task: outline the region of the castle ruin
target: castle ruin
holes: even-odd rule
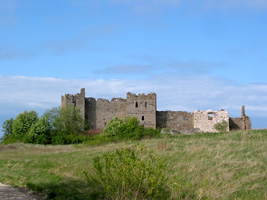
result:
[[[100,98],[96,99],[92,97],[85,97],[85,90],[83,87],[80,92],[75,95],[67,94],[61,97],[61,106],[64,107],[70,105],[79,109],[82,117],[90,130],[103,130],[112,118],[117,117],[123,119],[127,116],[131,116],[135,117],[140,121],[140,125],[153,128],[167,128],[174,131],[182,133],[203,132],[216,132],[214,125],[225,120],[228,124],[227,130],[246,130],[251,129],[251,122],[249,117],[245,115],[245,106],[242,107],[241,116],[240,118],[232,118],[228,116],[228,112],[223,110],[219,111],[214,111],[210,110],[206,111],[201,111],[197,110],[193,113],[181,111],[157,111],[156,104],[156,93],[144,94],[138,94],[138,95],[127,92],[127,99],[119,98],[114,98],[110,100]]]

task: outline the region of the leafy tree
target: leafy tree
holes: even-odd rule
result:
[[[46,117],[53,133],[54,134],[58,135],[60,133],[59,132],[65,135],[74,134],[78,134],[84,131],[84,123],[83,119],[80,114],[80,110],[77,108],[72,106],[62,107],[53,108],[49,110],[46,111],[43,116]]]
[[[120,118],[116,117],[114,119],[110,120],[110,121],[107,125],[103,132],[104,135],[107,136],[116,136],[120,134],[122,130],[123,125],[123,121]]]
[[[81,118],[80,110],[77,108],[72,106],[68,106],[66,107],[62,107],[61,112],[61,129],[63,133],[68,134],[78,134],[84,131],[84,121],[82,117]]]
[[[43,116],[43,117],[40,118],[36,123],[32,125],[30,131],[27,133],[28,137],[28,142],[42,144],[46,144],[50,143],[51,137],[50,139],[50,135],[51,127],[49,123],[48,118],[47,118]]]
[[[36,111],[32,111],[28,112],[29,111],[24,111],[24,112],[19,114],[14,121],[12,127],[12,133],[14,133],[14,137],[20,141],[21,141],[23,137],[27,134],[33,124],[34,124],[38,121],[38,117]]]
[[[10,119],[5,121],[2,126],[3,130],[2,128],[3,133],[7,136],[10,136],[12,133],[12,127],[14,120],[15,119],[11,118]]]
[[[2,130],[4,134],[2,138],[0,140],[3,141],[4,145],[7,141],[10,141],[11,144],[12,142],[11,143],[12,138],[11,140],[13,133],[12,135],[13,130],[12,132],[12,126],[14,121],[13,118],[9,118],[11,119],[5,121],[2,126]]]
[[[61,107],[53,107],[53,108],[46,111],[43,115],[47,120],[51,128],[51,130],[60,131],[62,129],[61,126]]]

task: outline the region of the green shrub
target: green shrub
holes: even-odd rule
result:
[[[109,122],[103,132],[103,136],[106,137],[110,137],[114,138],[110,140],[116,141],[121,140],[139,140],[146,137],[152,137],[159,136],[160,132],[159,131],[152,128],[150,128],[144,127],[139,125],[139,122],[137,118],[128,116],[124,119],[126,120],[122,120],[117,117],[116,117]]]
[[[115,119],[110,120],[110,121],[107,125],[103,132],[103,135],[108,136],[115,136],[119,135],[122,129],[123,123],[123,121],[117,117],[113,118]]]
[[[138,146],[133,148],[122,148],[117,150],[113,153],[106,153],[101,156],[98,156],[93,159],[94,170],[96,174],[98,179],[96,179],[86,173],[85,174],[87,178],[88,182],[94,181],[102,187],[105,193],[105,196],[109,199],[165,199],[169,194],[167,187],[168,180],[166,176],[165,171],[166,167],[163,162],[156,154],[151,151],[146,151],[142,146]]]
[[[222,122],[218,123],[215,124],[214,127],[217,131],[222,132],[226,132],[228,128],[228,124],[224,119]]]

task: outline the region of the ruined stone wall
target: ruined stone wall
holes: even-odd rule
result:
[[[85,90],[86,89],[82,88],[80,93],[75,94],[77,95],[66,94],[63,96],[61,96],[61,107],[72,106],[73,106],[79,109],[80,111],[81,116],[85,121]]]
[[[81,112],[83,119],[85,119],[89,129],[104,129],[111,119],[118,117],[123,119],[127,116],[135,116],[140,122],[140,124],[146,127],[159,128],[167,128],[184,133],[197,131],[210,132],[216,132],[214,125],[224,120],[229,123],[228,130],[229,132],[229,126],[231,130],[239,129],[244,130],[251,129],[251,122],[249,117],[245,115],[245,106],[242,106],[241,114],[241,118],[229,118],[227,111],[214,111],[210,110],[206,111],[195,111],[194,113],[178,111],[156,111],[156,93],[151,93],[147,95],[143,94],[137,94],[127,93],[127,99],[118,98],[114,98],[110,101],[106,99],[85,98],[85,90],[83,87],[80,92],[75,95],[67,94],[61,97],[61,106],[64,107],[71,105],[77,107]]]
[[[230,124],[230,130],[251,130],[252,128],[251,121],[249,117],[247,115],[246,117],[245,110],[245,106],[243,105],[241,109],[241,117],[239,118],[230,118],[229,122]]]
[[[114,98],[110,101],[106,99],[102,99],[100,98],[96,100],[97,99],[91,98],[86,98],[86,120],[89,127],[89,129],[104,129],[111,119],[118,117],[122,119],[126,118],[126,100],[121,98]]]
[[[243,117],[237,118],[230,118],[229,120],[230,126],[230,130],[250,130],[252,129],[251,122],[250,118],[247,116]]]
[[[157,111],[156,117],[157,127],[158,128],[168,128],[172,130],[176,130],[182,133],[185,133],[194,129],[193,120],[193,114],[189,112],[175,111]]]
[[[217,131],[214,127],[215,124],[218,123],[222,123],[220,122],[225,121],[229,123],[229,119],[228,112],[223,110],[221,111],[214,111],[210,110],[206,111],[200,111],[198,110],[194,112],[194,128],[197,129],[202,132],[217,132]],[[228,132],[229,130],[229,124],[227,130]]]
[[[126,106],[126,116],[131,116],[135,117],[139,120],[141,125],[145,125],[143,126],[148,127],[156,128],[156,95],[157,94],[153,93],[147,95],[143,94],[139,94],[137,95],[129,92],[127,93]]]

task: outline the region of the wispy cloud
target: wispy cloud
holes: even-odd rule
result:
[[[22,112],[25,109],[33,109],[43,111],[52,107],[60,105],[60,96],[67,93],[76,94],[82,87],[86,87],[86,96],[99,98],[101,97],[110,99],[113,97],[121,97],[125,98],[127,92],[142,93],[156,92],[158,96],[158,110],[183,110],[192,112],[196,109],[204,110],[211,109],[218,110],[223,108],[228,110],[231,115],[239,116],[241,105],[246,105],[248,115],[255,117],[267,117],[266,107],[267,95],[267,84],[255,85],[235,85],[232,83],[221,79],[203,76],[180,76],[176,74],[166,74],[164,75],[156,76],[148,80],[139,80],[115,79],[111,80],[93,79],[89,80],[45,78],[41,78],[14,76],[0,76],[0,104],[1,114],[16,113]]]
[[[110,67],[98,70],[96,70],[93,72],[100,74],[115,74],[119,75],[140,74],[150,74],[152,72],[153,68],[152,66],[148,65],[125,65],[123,66],[118,66]]]
[[[217,68],[223,67],[229,65],[228,63],[210,62],[197,60],[183,61],[172,60],[168,61],[160,61],[156,58],[155,58],[148,56],[142,56],[137,58],[139,59],[137,60],[141,60],[141,62],[145,62],[146,64],[127,65],[123,65],[108,67],[103,69],[95,70],[94,73],[100,74],[123,75],[135,74],[147,75],[156,74],[169,73],[192,74],[201,74],[208,73]]]
[[[222,67],[227,65],[226,63],[210,62],[203,61],[197,60],[193,60],[184,62],[178,61],[173,61],[168,63],[168,66],[174,69],[176,69],[182,72],[189,73],[187,72],[194,73],[205,73],[209,72],[214,69],[217,68]]]

